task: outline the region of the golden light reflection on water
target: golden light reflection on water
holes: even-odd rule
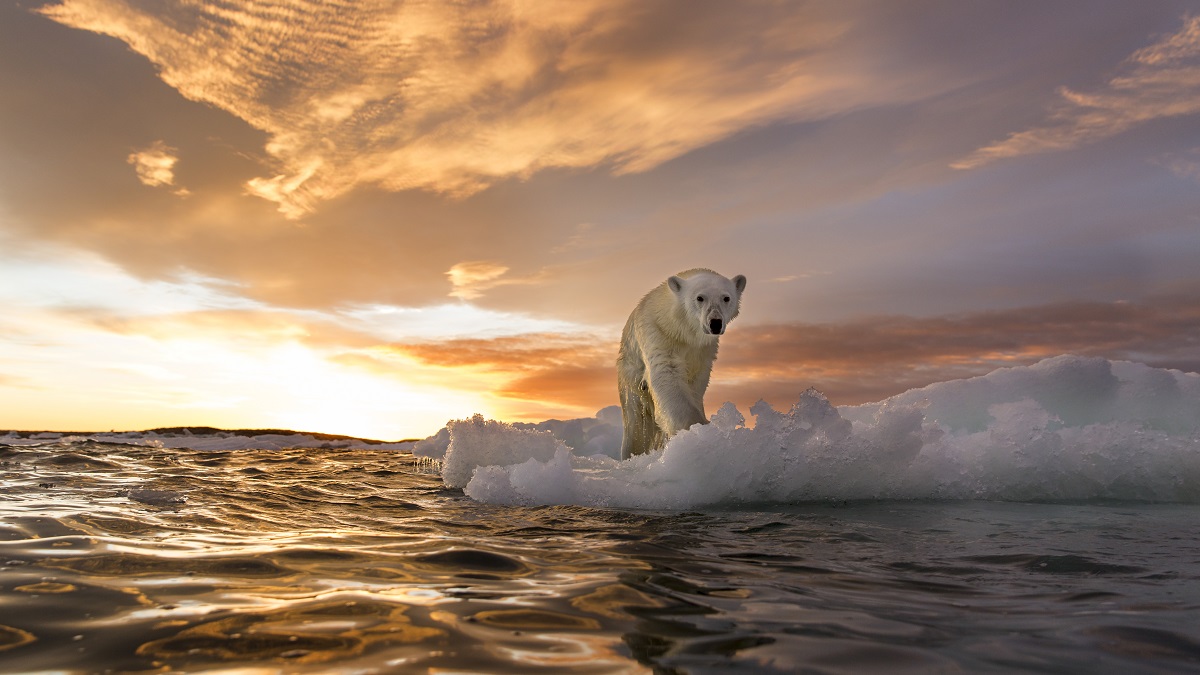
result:
[[[600,616],[616,619],[624,619],[635,618],[628,610],[638,608],[658,608],[664,606],[664,602],[628,586],[623,584],[604,585],[590,593],[576,597],[571,600],[571,605],[581,611]]]
[[[491,610],[476,613],[470,617],[473,621],[494,627],[515,630],[534,630],[538,629],[557,630],[591,630],[600,628],[599,622],[590,618],[545,610],[527,609]]]
[[[139,655],[171,662],[200,660],[253,661],[268,659],[296,664],[319,663],[361,655],[365,650],[414,643],[445,635],[443,630],[415,625],[404,615],[408,608],[402,605],[355,600],[311,603],[285,607],[276,611],[247,613],[203,623],[185,629],[171,636],[145,643],[136,651]]]
[[[94,645],[122,643],[124,668],[213,669],[321,670],[325,663],[374,671],[413,663],[431,667],[459,664],[468,671],[501,660],[513,667],[618,664],[606,669],[629,670],[634,663],[610,623],[623,612],[612,604],[636,600],[633,589],[595,594],[590,601],[572,607],[567,598],[612,583],[607,558],[581,557],[578,542],[563,548],[555,530],[563,520],[552,510],[543,522],[526,522],[474,509],[460,511],[442,494],[437,477],[409,473],[396,480],[398,455],[328,450],[220,453],[96,447],[95,452],[31,450],[30,458],[54,476],[30,478],[39,488],[37,501],[6,506],[5,556],[9,593],[4,612],[20,603],[38,610],[0,635],[5,649],[57,638],[64,629],[84,636],[66,647],[81,660]],[[154,505],[111,496],[133,484],[192,496],[185,502]],[[497,529],[512,528],[512,537],[494,538]],[[72,628],[57,626],[69,614]]]
[[[600,632],[601,623],[596,619],[547,610],[518,609],[514,610],[488,610],[464,617],[447,611],[430,612],[430,619],[452,626],[453,631],[474,639],[497,658],[520,667],[567,669],[586,667],[604,672],[651,672],[627,654],[622,640],[617,634]],[[438,670],[433,672],[453,672]]]
[[[14,587],[14,591],[29,593],[68,593],[76,590],[76,586],[69,584],[50,582],[43,582],[39,583],[23,585]]]
[[[37,640],[36,636],[26,631],[8,626],[0,625],[0,652],[23,646],[34,642]]]
[[[929,672],[964,653],[945,646],[944,636],[966,628],[1011,656],[1029,644],[997,633],[987,619],[931,619],[930,610],[967,597],[993,606],[987,617],[1022,613],[1072,622],[1070,639],[1050,643],[1057,654],[1075,654],[1065,670],[1122,670],[1094,641],[1121,640],[1120,654],[1165,654],[1176,667],[1197,654],[1188,638],[1169,626],[1195,623],[1176,576],[1157,581],[1148,570],[1192,570],[1195,548],[1180,548],[1194,529],[1194,509],[1066,507],[1027,506],[916,504],[813,506],[776,512],[641,513],[567,506],[524,508],[481,505],[443,487],[438,476],[420,473],[415,459],[392,452],[327,449],[215,452],[87,446],[5,451],[0,461],[0,637],[0,670],[7,672],[186,672],[263,673],[638,672],[702,669],[757,673],[769,666],[788,672],[807,664],[804,655],[837,660],[845,672],[890,671],[902,657]],[[1121,565],[1090,559],[1078,547],[1054,568],[1034,568],[1007,549],[945,567],[964,550],[946,536],[976,542],[1020,529],[1032,550],[1062,547],[1065,528],[1120,533],[1104,542]],[[112,496],[140,479],[152,488],[194,494],[184,505],[155,506]],[[1108,610],[1139,626],[1092,633],[1090,621]],[[1035,576],[1051,575],[1039,601],[1013,592],[1038,584]],[[996,664],[971,653],[954,662],[957,667]],[[1161,540],[1172,542],[1156,563],[1145,556]],[[1161,518],[1152,540],[1143,530],[1149,515]],[[934,552],[913,562],[913,540]],[[1010,669],[1038,669],[1033,662],[1003,662]],[[1063,615],[1065,601],[1090,612]],[[963,568],[981,582],[963,582]]]
[[[422,588],[402,588],[383,590],[379,595],[390,600],[410,605],[425,606],[432,606],[447,600],[447,596],[437,590]]]
[[[517,663],[535,666],[567,669],[588,666],[604,669],[619,668],[619,672],[648,673],[652,670],[617,651],[623,647],[623,642],[614,636],[592,635],[588,634],[546,633],[537,636],[530,641],[518,646],[501,645],[496,647],[497,652]]]

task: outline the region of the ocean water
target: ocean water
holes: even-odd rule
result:
[[[662,451],[621,463],[607,457],[612,411],[591,419],[523,428],[478,418],[457,421],[421,445],[379,445],[296,436],[149,434],[0,436],[0,672],[429,673],[470,672],[825,673],[904,672],[1200,673],[1200,397],[1195,375],[1065,356],[1035,366],[939,385],[870,406],[838,409],[810,391],[787,413],[756,405],[752,427],[730,406],[718,409],[712,424],[681,434]]]

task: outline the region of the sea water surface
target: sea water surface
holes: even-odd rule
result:
[[[448,673],[452,672],[857,673],[1178,673],[1200,672],[1200,446],[1194,376],[1106,362],[1069,359],[925,391],[919,416],[900,399],[864,409],[834,409],[810,393],[786,414],[759,407],[756,426],[747,430],[728,408],[654,455],[625,462],[564,451],[539,432],[476,419],[450,425],[445,453],[437,464],[394,447],[277,437],[112,435],[77,438],[0,436],[0,672]]]
[[[0,671],[9,672],[221,671],[248,667],[257,672],[829,672],[1200,672],[1200,527],[1194,505],[891,501],[721,507],[681,512],[632,511],[574,506],[496,506],[477,503],[394,450],[328,449],[203,451],[83,443],[4,448],[0,538]]]

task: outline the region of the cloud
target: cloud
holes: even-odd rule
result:
[[[616,398],[615,340],[556,333],[539,333],[488,339],[461,339],[432,343],[388,345],[387,351],[413,359],[427,366],[470,371],[491,376],[492,394],[502,399],[519,402],[528,412],[516,412],[515,416],[531,420],[542,415],[590,415],[600,408],[612,404]]]
[[[1111,78],[1104,87],[1092,92],[1082,92],[1063,87],[1059,89],[1061,100],[1051,114],[1047,124],[1011,134],[1003,140],[981,148],[950,165],[957,169],[972,169],[1000,159],[1068,149],[1103,140],[1156,119],[1200,114],[1200,15],[1184,18],[1183,27],[1177,32],[1133,53],[1122,65],[1121,73]]]
[[[143,184],[153,187],[173,185],[174,179],[173,168],[177,161],[173,149],[168,147],[161,141],[156,141],[151,147],[129,154],[128,162],[134,166],[139,179]]]
[[[564,0],[531,5],[515,0],[490,0],[474,3],[313,3],[285,0],[265,7],[253,2],[197,3],[193,2],[127,3],[116,0],[65,0],[37,11],[65,25],[116,37],[156,65],[162,80],[188,98],[224,109],[267,133],[271,173],[247,181],[248,193],[276,202],[284,215],[297,218],[360,184],[391,190],[419,189],[464,197],[510,177],[524,178],[547,168],[609,167],[617,173],[640,172],[748,128],[773,122],[820,119],[866,106],[911,101],[954,85],[935,69],[897,69],[884,51],[854,49],[854,15],[848,10],[765,1],[747,4],[642,3],[635,0]]]
[[[730,390],[747,395],[758,387],[795,395],[808,386],[816,386],[841,405],[869,402],[934,382],[985,374],[995,368],[1032,363],[1042,358],[1067,353],[1143,362],[1154,366],[1198,371],[1200,362],[1200,303],[1193,297],[1161,297],[1141,303],[1068,302],[1034,307],[927,318],[879,317],[833,324],[798,324],[747,327],[733,333],[724,341],[718,367]]]
[[[168,146],[161,140],[155,142],[149,147],[130,154],[127,159],[128,163],[134,166],[137,176],[142,183],[151,187],[173,186],[175,180],[174,167],[178,160],[175,149]],[[179,188],[174,192],[181,196],[186,196],[189,192],[183,188]]]
[[[79,321],[114,334],[162,340],[184,337],[189,339],[210,340],[220,339],[239,344],[273,344],[290,341],[301,341],[314,346],[338,345],[343,348],[350,346],[366,346],[371,343],[366,337],[351,330],[340,329],[328,318],[313,314],[260,309],[220,309],[187,311],[137,316],[108,310],[80,308],[66,311]]]
[[[1143,362],[1154,366],[1200,372],[1200,301],[1185,296],[1160,298],[1147,303],[1068,303],[928,318],[879,317],[829,324],[735,325],[723,342],[707,399],[710,407],[728,399],[745,408],[761,398],[786,408],[802,390],[814,385],[839,405],[872,402],[930,383],[985,374],[997,368],[1030,364],[1047,357],[1067,353]],[[616,339],[546,333],[478,340],[468,339],[419,344],[391,344],[387,350],[432,366],[491,375],[492,395],[522,402],[538,402],[545,408],[584,414],[616,402]]]
[[[214,287],[203,279],[136,283],[99,264],[75,272],[124,304],[82,296],[63,304],[51,283],[39,284],[34,298],[12,285],[10,316],[0,317],[0,344],[6,351],[0,374],[15,379],[6,385],[45,385],[58,396],[64,391],[121,390],[113,402],[148,410],[130,400],[158,396],[154,409],[173,410],[195,404],[220,412],[213,401],[245,398],[247,389],[264,388],[287,405],[325,406],[340,394],[323,387],[324,376],[353,386],[360,399],[379,409],[390,396],[408,402],[433,393],[449,404],[405,410],[413,426],[430,415],[462,416],[481,410],[504,419],[531,421],[588,415],[616,402],[616,334],[576,325],[531,321],[519,315],[471,311],[453,319],[468,303],[425,309],[376,307],[338,312],[275,309],[236,297],[230,288]],[[929,383],[984,374],[998,367],[1026,364],[1060,353],[1077,353],[1200,372],[1200,294],[1183,292],[1139,302],[1092,303],[1078,302],[923,318],[892,316],[833,323],[736,324],[723,342],[708,399],[710,407],[729,399],[744,408],[761,398],[779,406],[790,405],[801,390],[815,385],[839,405],[870,402]],[[509,333],[487,338],[458,338],[459,327],[445,328],[447,317],[486,331],[488,322]],[[301,402],[287,402],[291,392],[314,392]],[[65,270],[46,270],[45,280],[66,276]],[[167,389],[159,389],[159,381],[186,376]],[[271,383],[251,382],[259,376],[286,379]],[[238,414],[250,415],[252,404],[243,401]],[[428,322],[442,326],[441,334],[429,332]],[[348,420],[358,414],[347,408],[340,413]]]
[[[499,279],[510,269],[506,266],[484,261],[457,263],[446,274],[453,288],[449,296],[467,300],[481,297],[483,291],[500,283]]]
[[[554,368],[585,363],[589,364],[606,358],[604,343],[586,337],[549,333],[542,333],[486,339],[462,339],[433,343],[394,345],[393,348],[430,364],[452,367],[486,367],[487,369],[518,373],[530,368]],[[611,359],[615,365],[615,345],[611,345]]]
[[[1174,174],[1181,177],[1200,181],[1200,148],[1194,148],[1185,153],[1174,153],[1159,160],[1161,164],[1165,166]]]
[[[580,249],[586,249],[594,246],[594,240],[596,236],[596,229],[592,223],[581,223],[576,225],[573,232],[563,243],[552,248],[550,252],[557,255]]]
[[[35,388],[35,384],[23,378],[2,373],[0,373],[0,387],[17,388]]]
[[[465,300],[470,300],[482,297],[485,291],[499,286],[535,284],[543,280],[549,275],[544,271],[531,276],[502,278],[509,270],[507,266],[487,261],[472,261],[455,264],[445,273],[453,286],[449,296]]]

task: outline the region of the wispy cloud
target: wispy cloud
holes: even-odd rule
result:
[[[1177,32],[1133,53],[1123,65],[1121,73],[1108,80],[1105,86],[1091,92],[1074,91],[1066,87],[1059,88],[1061,100],[1046,124],[1011,134],[1005,139],[979,149],[950,166],[959,169],[972,169],[1000,159],[1074,148],[1108,138],[1155,119],[1200,114],[1200,15],[1185,18],[1183,27]]]
[[[285,216],[300,217],[323,201],[365,183],[391,190],[419,189],[466,196],[502,179],[527,177],[543,169],[606,166],[618,173],[642,171],[750,127],[779,120],[819,119],[864,106],[915,99],[951,85],[936,73],[892,69],[885,55],[844,54],[853,20],[829,7],[763,1],[747,4],[644,3],[633,0],[564,0],[529,4],[515,0],[466,3],[328,2],[172,2],[128,4],[117,0],[65,0],[38,10],[65,25],[114,36],[157,65],[162,79],[186,97],[226,110],[268,133],[272,173],[248,181],[247,192],[277,202]]]
[[[1165,166],[1175,175],[1200,181],[1200,146],[1189,151],[1173,153],[1166,157],[1160,159],[1160,163]]]
[[[457,263],[446,274],[453,288],[449,296],[467,300],[480,297],[486,289],[493,287],[498,284],[500,279],[510,268],[491,262],[481,261]]]
[[[600,408],[616,402],[615,339],[553,333],[538,333],[492,339],[462,339],[431,343],[390,345],[387,350],[418,361],[427,366],[471,371],[492,376],[490,384],[494,396],[511,402],[505,406],[516,417],[529,420],[543,419],[548,415],[590,415]]]
[[[485,291],[499,286],[533,284],[545,279],[545,272],[523,277],[505,277],[509,267],[490,261],[469,261],[455,264],[445,273],[452,285],[450,296],[464,300],[470,300],[482,297]]]

